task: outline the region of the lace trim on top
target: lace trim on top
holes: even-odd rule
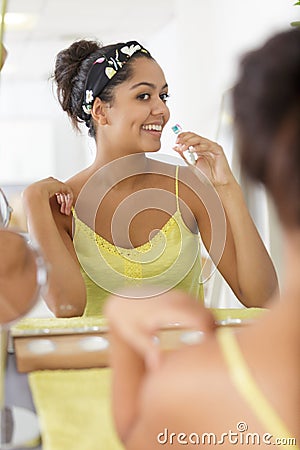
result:
[[[72,207],[72,213],[76,223],[86,234],[96,241],[99,248],[103,249],[112,254],[118,255],[131,256],[137,255],[140,253],[144,253],[148,252],[151,248],[163,239],[163,233],[165,236],[174,225],[179,226],[174,216],[179,212],[177,210],[173,215],[157,233],[150,240],[143,244],[132,249],[128,249],[116,246],[112,244],[100,235],[93,230],[78,217],[74,207]]]

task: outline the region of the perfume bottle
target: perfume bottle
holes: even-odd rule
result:
[[[182,152],[185,160],[188,164],[195,166],[198,158],[196,153],[192,151],[193,147],[188,147],[190,148]],[[174,124],[176,125],[172,126],[172,131],[177,135],[183,131],[181,126],[178,124]]]

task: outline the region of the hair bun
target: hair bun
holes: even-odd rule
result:
[[[70,45],[71,46],[59,52],[56,58],[55,67],[53,78],[57,85],[57,93],[58,99],[64,111],[66,111],[71,119],[74,126],[78,128],[78,115],[80,119],[81,112],[78,108],[81,104],[85,81],[91,65],[101,50],[102,46],[98,41],[80,40]]]

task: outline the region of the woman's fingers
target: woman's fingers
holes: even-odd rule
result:
[[[70,187],[66,184],[55,179],[50,179],[54,184],[56,188],[56,190],[55,194],[57,202],[60,206],[60,211],[61,213],[66,215],[70,215],[73,202],[73,193]]]
[[[55,194],[56,196],[57,202],[60,206],[60,211],[61,213],[66,215],[70,215],[73,201],[73,195],[70,193],[63,193],[59,192]]]
[[[193,133],[182,133],[177,137],[176,144],[182,149],[180,150],[185,150],[189,149],[192,151],[198,151],[202,152],[205,151],[209,151],[215,153],[219,153],[223,150],[220,145],[208,139]]]
[[[231,170],[222,147],[217,143],[195,133],[189,132],[182,132],[177,137],[176,143],[174,150],[178,152],[187,163],[197,167],[208,179],[212,183],[214,187],[223,186],[231,182],[234,178]],[[189,153],[184,153],[188,149]]]
[[[194,133],[190,132],[184,132],[177,137],[176,144],[173,148],[178,153],[190,164],[190,158],[186,159],[185,152],[188,150],[190,153],[196,155],[193,158],[195,162],[192,163],[194,166],[196,161],[203,157],[206,161],[212,160],[213,165],[216,157],[220,158],[223,154],[223,148],[218,144]]]
[[[142,356],[149,369],[154,369],[159,363],[161,352],[157,335],[161,329],[176,326],[184,329],[197,330],[204,332],[211,332],[214,328],[214,319],[209,311],[185,294],[177,291],[173,291],[156,297],[148,299],[135,299],[124,298],[116,296],[110,298],[106,305],[106,314],[109,320],[111,329],[118,333],[133,349]]]

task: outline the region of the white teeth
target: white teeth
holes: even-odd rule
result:
[[[142,127],[143,129],[151,131],[152,130],[158,131],[162,131],[162,125],[154,124],[146,124],[148,125],[143,125]]]

